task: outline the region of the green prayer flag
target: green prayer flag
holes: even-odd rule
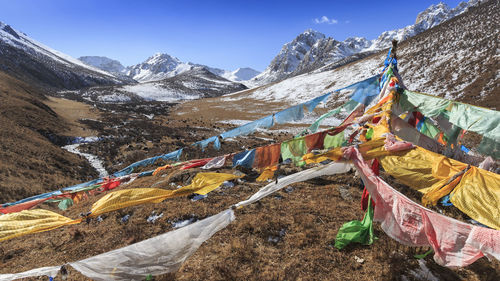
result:
[[[368,200],[369,203],[368,208],[362,221],[361,222],[356,220],[345,223],[339,230],[337,234],[334,246],[340,250],[344,248],[349,244],[354,242],[359,243],[366,245],[371,245],[376,238],[373,231],[373,217],[374,213],[373,208],[371,202],[371,196]]]
[[[368,138],[368,140],[372,139],[373,133],[373,128],[369,128],[365,136],[367,140]]]
[[[359,103],[353,100],[350,100],[343,105],[333,109],[330,111],[322,115],[311,124],[307,129],[297,136],[299,136],[306,131],[310,132],[308,133],[313,133],[317,132],[322,121],[327,118],[340,113],[342,109],[343,109],[348,112],[352,112],[358,105]]]
[[[342,146],[342,145],[344,141],[344,132],[341,132],[333,136],[331,136],[327,134],[326,135],[324,139],[324,148],[326,149],[338,147]]]
[[[65,210],[72,206],[74,203],[72,199],[70,198],[65,198],[61,200],[58,205],[58,208],[62,210]]]
[[[281,155],[283,160],[290,159],[292,160],[294,164],[298,166],[302,166],[305,165],[305,161],[302,160],[302,156],[306,154],[307,152],[307,148],[304,136],[299,138],[296,138],[289,141],[283,142],[281,145]]]
[[[436,97],[423,94],[415,93],[407,90],[406,89],[400,98],[399,103],[403,111],[414,111],[415,107],[419,109],[417,110],[427,117],[432,117],[436,116],[445,111],[447,107],[451,104],[451,101],[446,100]]]

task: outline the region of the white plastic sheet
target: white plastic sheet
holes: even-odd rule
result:
[[[115,250],[92,257],[76,262],[70,263],[71,266],[86,276],[95,280],[140,280],[145,278],[148,274],[158,275],[177,271],[184,261],[198,249],[201,244],[217,232],[225,227],[235,219],[233,210],[226,210],[218,214],[179,229]]]
[[[235,205],[237,207],[244,206],[256,202],[272,193],[281,189],[291,184],[304,181],[315,178],[321,176],[339,174],[348,172],[351,168],[351,165],[345,162],[335,162],[330,164],[313,168],[296,173],[285,177],[278,180],[278,183],[273,182],[262,188],[248,199],[240,202]]]
[[[8,281],[18,279],[31,277],[42,276],[55,277],[59,271],[59,270],[61,266],[54,266],[50,267],[45,267],[34,269],[27,271],[19,273],[11,274],[0,274],[0,281]]]

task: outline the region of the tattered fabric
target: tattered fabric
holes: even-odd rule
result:
[[[304,104],[300,104],[287,109],[286,109],[275,114],[275,120],[277,124],[284,124],[293,121],[297,121],[303,118],[304,116]]]
[[[194,193],[205,195],[219,186],[225,181],[243,177],[237,175],[221,173],[198,173],[193,179],[191,184],[175,190],[168,190],[157,188],[137,188],[121,190],[109,193],[93,204],[91,211],[91,215],[94,217],[104,213],[127,207],[148,203],[159,203],[168,198],[187,195]]]
[[[248,168],[252,168],[254,162],[255,156],[255,149],[251,149],[253,150],[244,151],[237,154],[233,156],[233,167],[240,166]]]
[[[256,147],[255,154],[255,160],[253,164],[253,168],[260,169],[264,168],[278,164],[280,158],[281,148],[281,144],[277,143],[273,144],[257,148]]]
[[[374,215],[374,221],[381,222],[381,228],[392,238],[403,244],[413,246],[432,246],[435,252],[434,259],[438,264],[449,267],[458,266],[462,267],[470,264],[484,255],[500,259],[500,231],[470,225],[434,212],[419,205],[398,192],[373,173],[356,148],[351,147],[346,150],[344,155],[353,161],[362,179],[377,205]]]

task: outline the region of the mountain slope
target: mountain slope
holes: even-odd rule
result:
[[[52,49],[30,38],[25,34],[15,30],[10,26],[0,22],[0,69],[13,76],[22,80],[31,82],[43,86],[48,87],[68,89],[74,89],[88,86],[108,84],[118,84],[122,81],[111,74],[96,68],[87,65],[74,58]]]
[[[402,43],[400,50],[401,73],[405,79],[405,83],[411,89],[499,110],[500,104],[498,97],[500,93],[500,45],[498,40],[500,33],[500,4],[496,1],[491,0],[483,3],[478,7],[471,7],[468,12],[454,18]]]
[[[321,33],[312,30],[308,30],[298,36],[291,42],[285,44],[279,54],[275,57],[266,70],[248,82],[252,85],[257,86],[301,74],[331,63],[335,63],[348,57],[361,53],[369,54],[390,47],[392,39],[400,41],[405,40],[454,17],[464,12],[471,6],[477,5],[478,0],[472,0],[468,2],[462,2],[453,9],[450,9],[445,3],[440,3],[436,5],[432,5],[422,12],[418,14],[415,24],[407,26],[403,28],[395,30],[383,32],[379,37],[370,41],[361,37],[348,38],[343,41],[338,41]]]
[[[400,29],[384,32],[377,38],[371,41],[371,45],[365,50],[379,50],[385,48],[390,47],[391,41],[394,39],[401,41],[405,40],[440,24],[466,11],[469,7],[477,5],[478,1],[476,0],[471,0],[468,2],[462,2],[452,9],[442,2],[431,6],[417,15],[415,23]]]
[[[180,100],[191,99],[195,99],[218,96],[246,89],[244,85],[227,80],[214,74],[207,69],[202,67],[195,67],[176,76],[157,81],[139,84],[132,86],[125,86],[121,88],[124,91],[136,94],[143,98],[164,101],[174,102]]]
[[[53,141],[61,139],[57,136],[63,134],[69,129],[69,125],[64,118],[58,115],[49,107],[44,104],[45,96],[33,87],[0,71],[0,123],[0,182],[0,202],[6,202],[24,198],[88,180],[98,175],[86,160],[64,150],[51,142],[49,138]]]

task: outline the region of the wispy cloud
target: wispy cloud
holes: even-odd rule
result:
[[[330,24],[337,24],[338,22],[338,20],[331,18],[330,20],[327,16],[323,16],[319,18],[316,18],[313,20],[315,24],[325,24],[323,23]]]

